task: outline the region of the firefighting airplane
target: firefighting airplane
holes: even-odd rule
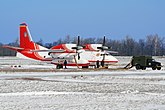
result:
[[[80,46],[80,37],[78,37],[78,41],[77,44],[62,44],[55,46],[50,49],[46,48],[35,43],[33,41],[27,25],[26,23],[22,23],[21,25],[20,23],[20,47],[4,46],[2,47],[11,49],[18,52],[17,53],[16,56],[20,58],[31,59],[49,62],[56,65],[60,62],[63,64],[64,60],[67,60],[67,66],[76,66],[87,67],[90,65],[96,65],[96,62],[99,61],[99,62],[104,61],[104,64],[107,65],[114,63],[117,63],[118,61],[117,59],[108,53],[108,50],[109,48],[105,46],[105,38],[104,36],[103,44],[86,44],[84,47]],[[109,52],[113,53],[113,51],[111,51]]]

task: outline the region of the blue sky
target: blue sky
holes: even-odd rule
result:
[[[124,39],[127,34],[137,40],[141,38],[145,38],[146,35],[157,34],[162,37],[165,37],[165,0],[80,0],[20,0],[0,0],[0,42],[4,43],[8,43],[13,41],[17,38],[19,38],[19,24],[23,22],[27,23],[32,36],[34,41],[38,41],[41,38],[45,42],[52,42],[58,40],[60,37],[63,38],[67,35],[69,35],[72,37],[79,35],[84,38],[91,37],[101,37],[105,35],[109,38],[114,39]]]

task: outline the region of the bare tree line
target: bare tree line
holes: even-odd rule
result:
[[[154,35],[149,35],[144,39],[142,39],[136,40],[129,36],[126,36],[125,39],[118,40],[114,40],[109,38],[106,38],[106,46],[112,47],[111,48],[111,50],[119,52],[118,53],[118,55],[123,56],[143,55],[161,56],[165,55],[165,37],[160,37],[156,34]],[[45,42],[41,39],[37,42],[35,43],[37,43],[48,48],[50,48],[56,45],[64,43],[76,43],[77,41],[77,37],[72,38],[68,35],[63,39],[58,39],[58,40],[51,43],[43,43]],[[86,44],[94,44],[101,43],[103,42],[103,38],[94,38],[90,37],[92,38],[81,38],[81,44],[82,46]],[[4,44],[0,43],[0,56],[15,56],[16,52],[12,51],[8,49],[5,49],[1,47]],[[14,42],[7,44],[11,46],[15,46],[19,47],[19,42],[17,38]]]

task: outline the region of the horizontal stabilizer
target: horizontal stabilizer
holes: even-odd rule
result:
[[[3,48],[7,48],[15,51],[22,50],[24,50],[24,48],[17,47],[9,46],[5,45],[7,46],[2,46]]]

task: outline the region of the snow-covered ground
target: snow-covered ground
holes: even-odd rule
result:
[[[89,72],[83,72],[83,70],[79,72],[8,72],[10,73],[2,72],[0,74],[0,110],[63,110],[113,110],[126,109],[130,110],[134,109],[139,110],[164,110],[165,106],[165,70],[163,66],[162,70],[158,71],[159,70],[153,71],[152,69],[142,70],[138,70],[138,71],[133,68],[129,70],[114,70],[112,71],[108,70]],[[49,66],[49,65],[38,62],[29,61],[25,60],[21,60],[14,57],[5,57],[0,59],[1,68],[6,68],[12,65],[21,65],[21,67],[27,68],[30,66],[36,68],[52,68],[55,66]],[[119,59],[119,63],[111,68],[124,67],[130,61],[131,57],[116,57]],[[155,57],[156,60],[164,64],[165,62],[165,58],[161,57]]]

